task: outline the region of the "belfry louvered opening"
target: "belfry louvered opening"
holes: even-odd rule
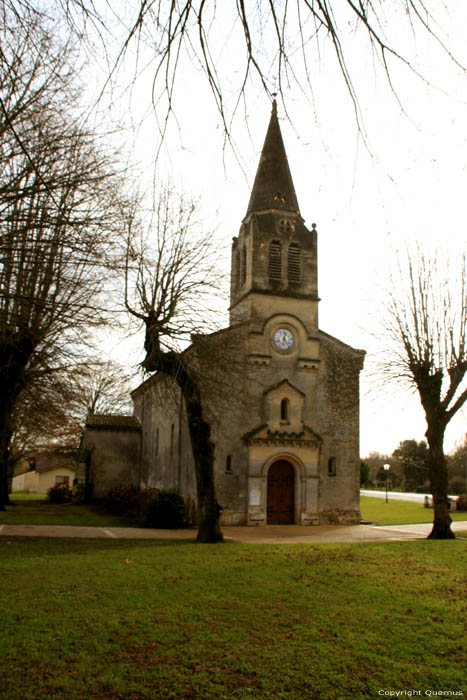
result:
[[[246,248],[247,247],[243,246],[241,251],[240,268],[240,285],[244,285],[246,281],[247,263],[247,259]]]
[[[282,244],[278,241],[272,241],[269,246],[269,259],[268,272],[270,280],[281,280],[282,274]]]
[[[300,283],[301,279],[300,256],[300,249],[299,245],[295,243],[290,243],[288,250],[288,279],[289,283],[295,284]]]

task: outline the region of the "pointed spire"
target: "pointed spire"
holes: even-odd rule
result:
[[[274,98],[271,116],[256,175],[247,211],[247,215],[251,213],[274,209],[292,212],[300,214],[299,208],[283,142],[277,115],[277,104]]]

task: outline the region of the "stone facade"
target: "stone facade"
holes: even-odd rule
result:
[[[148,488],[168,489],[176,487],[188,499],[195,503],[196,499],[196,478],[189,434],[186,419],[184,403],[181,399],[180,390],[172,379],[159,374],[150,378],[133,392],[134,412],[142,427],[141,450],[141,484]]]
[[[247,212],[232,248],[230,327],[221,333],[194,338],[190,353],[195,356],[204,382],[204,393],[216,448],[216,490],[224,524],[311,523],[359,522],[359,375],[365,354],[318,330],[317,226],[307,229],[300,213],[274,106]],[[133,394],[135,413],[142,428],[139,479],[144,486],[164,488],[177,486],[186,497],[196,500],[196,480],[184,408],[178,388],[161,374],[149,378]]]
[[[123,484],[139,485],[141,481],[141,462],[140,457],[141,435],[141,427],[138,419],[132,416],[104,415],[98,415],[90,414],[87,418],[83,437],[80,448],[80,453],[83,464],[79,480],[91,486],[93,496],[97,498],[105,497],[108,491]]]

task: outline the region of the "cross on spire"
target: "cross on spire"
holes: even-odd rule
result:
[[[299,207],[288,163],[277,114],[277,102],[273,99],[271,116],[247,210],[247,214],[268,210],[279,210],[299,214]]]

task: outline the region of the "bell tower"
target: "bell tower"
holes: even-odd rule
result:
[[[277,106],[274,100],[269,124],[246,214],[237,237],[233,239],[231,265],[231,292],[230,321],[231,325],[240,321],[263,322],[269,317],[277,302],[282,307],[293,300],[294,310],[308,327],[309,333],[318,329],[317,246],[317,231],[313,223],[311,232],[307,229],[301,216],[277,116]]]

